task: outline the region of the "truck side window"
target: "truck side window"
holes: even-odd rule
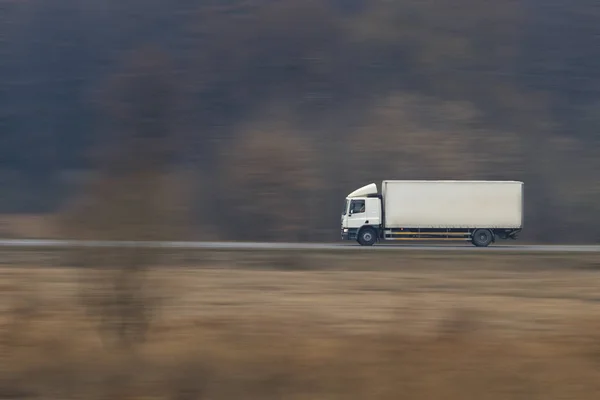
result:
[[[365,211],[365,201],[363,200],[353,200],[350,207],[351,211],[353,214],[358,213],[364,213]]]

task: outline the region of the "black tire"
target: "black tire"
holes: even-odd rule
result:
[[[364,228],[359,232],[358,237],[358,241],[360,245],[365,246],[371,246],[375,244],[377,240],[377,236],[375,230],[371,228]]]
[[[487,247],[493,242],[494,238],[494,234],[490,230],[486,229],[478,229],[472,233],[472,242],[475,246],[480,247]]]

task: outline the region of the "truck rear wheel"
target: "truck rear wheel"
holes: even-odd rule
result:
[[[475,246],[480,247],[486,247],[490,245],[493,240],[493,234],[490,230],[486,229],[478,229],[472,233],[472,242]]]
[[[374,229],[370,228],[364,228],[359,232],[358,237],[358,241],[360,245],[367,246],[371,246],[375,244],[377,240],[376,232]]]

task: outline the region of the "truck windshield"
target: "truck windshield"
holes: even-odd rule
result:
[[[346,215],[348,207],[349,200],[347,199],[345,199],[343,208],[342,213],[342,215]]]

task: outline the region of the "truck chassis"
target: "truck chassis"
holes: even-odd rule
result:
[[[364,226],[359,229],[349,231],[343,235],[344,239],[354,239],[360,244],[366,246],[371,246],[380,241],[453,241],[470,242],[479,247],[486,247],[497,240],[496,238],[516,240],[521,229],[502,229],[472,228],[468,229],[454,228],[441,229],[439,228],[406,228],[384,229],[380,227],[368,226]]]

